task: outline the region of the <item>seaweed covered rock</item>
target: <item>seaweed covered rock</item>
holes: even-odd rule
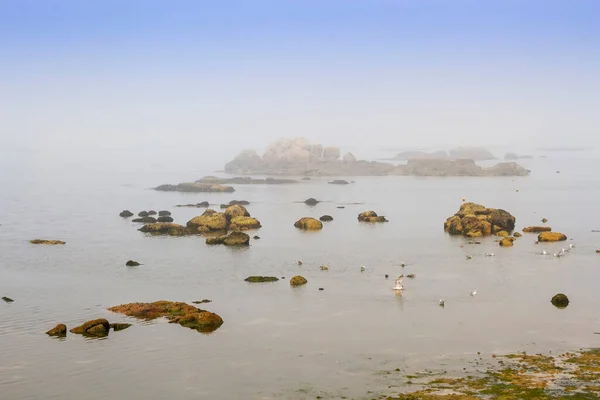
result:
[[[523,229],[523,232],[528,233],[535,233],[548,232],[552,231],[551,227],[545,226],[531,226]]]
[[[145,223],[147,224],[152,223],[156,223],[157,221],[157,219],[151,216],[144,216],[146,217],[137,218],[132,220],[132,222],[137,223]]]
[[[243,205],[235,204],[237,205],[232,205],[227,207],[224,213],[228,221],[230,221],[234,218],[239,217],[247,217],[251,215]]]
[[[257,229],[261,228],[260,222],[256,219],[252,217],[248,216],[239,216],[231,219],[228,228],[232,230],[244,230]]]
[[[476,237],[489,236],[504,231],[508,233],[513,232],[516,220],[515,217],[506,211],[500,209],[486,208],[485,206],[473,203],[463,203],[457,213],[447,219],[444,225],[444,230],[452,235],[462,235],[468,237]]]
[[[11,303],[15,301],[11,298],[5,296],[4,295],[1,299],[7,303]]]
[[[552,242],[563,241],[567,240],[567,236],[561,233],[557,232],[543,232],[538,235],[538,241],[541,242]]]
[[[314,218],[309,217],[305,217],[295,222],[294,226],[299,229],[306,230],[320,230],[324,227],[323,226],[322,222]]]
[[[503,237],[505,238],[511,235],[506,231],[500,231],[496,233],[496,236]]]
[[[175,220],[170,216],[159,216],[157,220],[157,222],[162,223],[171,223]]]
[[[503,247],[509,247],[513,246],[513,243],[515,239],[512,237],[504,237],[499,243],[500,246]]]
[[[155,235],[183,236],[191,233],[189,229],[181,225],[173,223],[168,223],[158,222],[156,223],[148,224],[139,229],[139,231],[150,234]]]
[[[324,215],[320,217],[319,220],[324,222],[333,221],[333,217],[329,215]]]
[[[358,215],[358,221],[363,222],[369,222],[373,223],[384,222],[388,222],[388,220],[383,216],[379,216],[376,212],[372,211],[367,211]]]
[[[167,318],[170,323],[176,323],[182,326],[197,330],[198,332],[207,333],[212,332],[219,328],[223,323],[222,318],[217,314],[204,310],[199,309],[186,303],[166,301],[159,301],[152,303],[135,303],[125,304],[109,308],[110,311],[145,320],[151,320],[162,317]]]
[[[131,260],[127,261],[125,265],[131,267],[133,267],[141,265],[139,262]]]
[[[559,293],[552,297],[551,302],[555,307],[560,308],[566,308],[569,304],[569,300],[568,298],[565,294]]]
[[[119,215],[121,217],[126,218],[130,217],[134,215],[131,211],[127,210],[123,210]]]
[[[251,276],[245,279],[246,282],[254,283],[271,282],[275,282],[279,280],[277,277],[263,276]]]
[[[69,331],[72,333],[77,334],[81,334],[85,336],[98,337],[103,337],[108,335],[110,328],[109,322],[105,319],[97,319],[95,320],[87,321],[82,325],[74,328]]]
[[[32,244],[36,244],[55,245],[62,245],[66,244],[66,242],[59,240],[53,240],[37,239],[33,239],[35,240],[30,240],[30,243]]]
[[[522,234],[518,232],[514,232],[513,236],[516,238],[518,238],[522,236]]]
[[[229,203],[229,205],[241,205],[243,206],[250,205],[250,202],[246,200],[231,200]]]
[[[61,337],[65,337],[67,333],[67,329],[66,325],[62,324],[57,324],[54,328],[46,332],[46,334],[50,336]]]
[[[295,276],[290,279],[290,285],[294,287],[303,285],[307,283],[307,281],[304,277],[300,276]]]
[[[225,231],[227,228],[228,222],[225,214],[215,211],[211,209],[208,209],[200,216],[195,217],[187,222],[187,227],[194,232],[200,233],[204,233],[220,231]]]

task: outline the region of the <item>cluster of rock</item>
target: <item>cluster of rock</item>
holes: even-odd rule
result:
[[[170,323],[176,323],[184,327],[191,328],[203,333],[213,332],[223,324],[222,318],[218,315],[209,311],[203,310],[182,302],[160,301],[152,303],[135,303],[125,304],[109,308],[110,311],[145,320],[152,320],[161,317],[166,317]]]
[[[186,182],[175,185],[171,184],[163,184],[153,189],[159,191],[174,192],[201,193],[205,192],[218,193],[230,193],[235,191],[234,187],[212,183]]]
[[[525,176],[530,172],[515,163],[502,163],[492,167],[486,168],[476,165],[474,160],[486,160],[495,158],[487,150],[469,147],[453,149],[449,153],[439,154],[435,157],[431,156],[420,158],[412,156],[406,165],[395,165],[388,163],[357,160],[355,156],[349,153],[340,158],[340,149],[336,147],[324,147],[319,144],[311,144],[307,139],[280,140],[268,146],[261,158],[256,151],[245,150],[225,165],[225,172],[232,174],[248,174],[306,176],[375,176],[398,175],[437,176]]]
[[[383,216],[379,216],[376,212],[372,211],[367,211],[358,215],[358,221],[363,222],[375,223],[384,222],[388,222],[388,220]]]
[[[142,223],[149,224],[147,223],[166,222],[173,222],[173,218],[171,216],[171,212],[165,210],[157,212],[153,210],[148,211],[142,211],[138,213],[138,218],[132,220],[132,222],[137,223]],[[130,210],[124,210],[118,215],[124,218],[128,218],[134,215]],[[158,218],[154,217],[158,214]]]
[[[81,325],[70,330],[71,333],[78,334],[88,337],[105,337],[109,334],[110,330],[119,331],[129,328],[132,324],[124,323],[110,323],[105,319],[96,319],[88,321]],[[63,324],[59,324],[52,329],[46,332],[47,335],[57,337],[66,337],[67,333],[67,326]]]
[[[487,208],[485,206],[473,203],[463,203],[457,213],[447,219],[444,225],[444,230],[452,235],[461,235],[472,238],[492,235],[503,231],[510,233],[514,230],[516,218],[506,211],[501,209]]]

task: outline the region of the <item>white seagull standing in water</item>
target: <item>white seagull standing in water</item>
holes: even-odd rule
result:
[[[362,268],[361,269],[360,268],[361,272],[363,272],[367,269],[366,268],[364,265],[360,267]]]
[[[546,250],[543,250],[541,254],[543,255],[547,255],[547,254]]]
[[[493,257],[494,255],[494,253],[485,253],[485,256],[488,257]]]
[[[473,291],[471,291],[470,294],[472,296],[476,296],[477,295],[477,291],[475,290]]]
[[[394,290],[403,290],[403,284],[402,286],[403,280],[404,275],[400,275],[395,281],[395,283],[393,289]]]
[[[445,301],[442,299],[440,299],[439,302],[439,306],[444,307],[445,305]]]

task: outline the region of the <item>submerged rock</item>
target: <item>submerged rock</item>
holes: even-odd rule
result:
[[[69,331],[72,333],[77,334],[81,334],[85,336],[98,337],[103,337],[108,335],[110,328],[109,322],[105,319],[97,319],[95,320],[88,321],[82,325],[74,328]]]
[[[329,184],[342,185],[348,185],[349,183],[348,181],[344,180],[334,180],[330,182],[329,183]]]
[[[170,323],[177,323],[184,327],[191,328],[203,333],[213,332],[223,324],[222,318],[217,314],[204,310],[199,309],[186,303],[166,301],[159,301],[152,303],[135,303],[125,304],[109,308],[110,311],[145,320],[152,320],[161,317],[166,317]]]
[[[32,244],[36,244],[55,245],[62,245],[66,244],[66,242],[59,240],[51,240],[37,239],[33,239],[35,240],[30,240],[30,243]]]
[[[121,217],[126,218],[130,217],[134,215],[131,211],[127,210],[123,210],[119,215]]]
[[[369,222],[373,223],[384,222],[388,222],[388,220],[383,216],[378,216],[376,212],[372,211],[367,211],[358,215],[358,221],[363,222]]]
[[[561,233],[557,232],[543,232],[538,235],[538,241],[541,242],[552,242],[563,241],[567,240],[567,236]]]
[[[299,229],[306,230],[319,230],[323,228],[323,226],[322,222],[314,218],[309,217],[305,217],[295,222],[294,226]]]
[[[202,299],[204,300],[196,301],[191,302],[194,304],[199,304],[210,303],[213,301],[208,299]]]
[[[148,224],[139,229],[139,231],[150,234],[155,235],[183,236],[191,233],[189,229],[181,225],[173,223],[166,223],[158,222],[156,223]]]
[[[276,277],[266,276],[251,276],[245,279],[246,282],[256,283],[269,282],[274,282],[280,280]]]
[[[523,229],[523,232],[528,233],[532,233],[549,232],[552,230],[551,227],[543,226],[531,226]]]
[[[137,223],[147,223],[145,224],[152,223],[156,223],[157,221],[157,219],[153,217],[149,216],[145,216],[145,217],[133,219],[132,222]]]
[[[566,308],[569,304],[569,300],[568,298],[565,294],[559,293],[552,297],[551,302],[555,307],[560,308]]]
[[[307,205],[313,206],[318,204],[320,202],[314,198],[309,198],[307,199],[303,202]]]
[[[293,276],[290,281],[290,285],[294,287],[303,285],[307,283],[307,281],[304,277],[300,276]]]
[[[114,323],[110,324],[110,328],[111,328],[115,331],[119,331],[124,330],[132,326],[132,324],[126,323]]]
[[[319,218],[321,222],[322,221],[325,222],[329,221],[333,221],[333,217],[329,215],[324,215]]]
[[[461,235],[472,238],[477,237],[488,236],[503,231],[509,233],[514,230],[516,219],[508,212],[501,209],[487,208],[485,206],[473,203],[463,203],[457,213],[453,216],[448,218],[444,224],[444,230],[452,235]]]
[[[5,301],[7,303],[11,303],[15,301],[11,298],[4,296],[3,295],[2,300]]]
[[[65,337],[67,333],[67,329],[66,325],[62,324],[57,324],[54,328],[46,332],[46,334],[50,336],[61,337]]]
[[[159,217],[166,216],[171,216],[171,212],[169,211],[163,210],[158,212]]]
[[[171,223],[175,220],[172,217],[168,216],[160,216],[157,220],[157,222],[161,223],[165,222],[167,223]]]
[[[136,261],[130,260],[126,262],[126,266],[131,267],[133,267],[141,265],[141,264]]]
[[[177,205],[174,207],[181,207],[200,208],[207,208],[210,206],[209,202],[205,201],[205,202],[198,203],[196,204],[191,204]]]

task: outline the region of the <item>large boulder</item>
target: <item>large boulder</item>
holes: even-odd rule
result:
[[[94,337],[103,337],[108,335],[110,328],[109,322],[105,319],[98,319],[94,320],[88,321],[82,325],[74,328],[70,330],[71,333]]]
[[[251,215],[243,205],[235,204],[236,205],[231,205],[227,207],[224,213],[228,221],[230,221],[234,218],[239,217],[248,217]]]
[[[447,219],[444,225],[444,230],[452,235],[462,235],[468,237],[477,237],[488,236],[503,231],[509,233],[514,230],[516,219],[509,213],[501,209],[487,208],[485,206],[473,203],[463,203],[457,213]]]
[[[151,320],[162,317],[167,318],[170,323],[177,323],[184,327],[191,328],[203,333],[213,332],[223,324],[222,318],[217,314],[204,310],[199,309],[186,303],[166,301],[159,301],[152,303],[135,303],[125,304],[109,308],[110,311],[145,320]]]
[[[181,225],[173,223],[166,223],[158,222],[144,225],[139,231],[153,235],[183,236],[192,233],[189,229]]]
[[[378,222],[388,222],[388,220],[383,216],[379,216],[376,212],[372,211],[367,211],[358,215],[358,221],[363,222],[377,223]]]
[[[228,223],[226,215],[223,213],[218,212],[211,209],[207,209],[202,215],[193,218],[187,222],[187,226],[191,231],[199,233],[205,233],[219,231],[224,231],[227,229]]]
[[[340,149],[337,147],[330,146],[325,148],[323,154],[323,158],[327,160],[336,160],[340,158]]]
[[[294,226],[299,229],[306,230],[320,230],[324,227],[323,226],[322,222],[314,218],[309,217],[305,217],[295,222]]]
[[[323,155],[323,146],[320,144],[313,144],[309,146],[310,160],[312,161],[319,160]]]
[[[275,167],[292,164],[300,165],[309,163],[311,158],[311,143],[306,139],[302,138],[290,139],[292,140],[286,139],[280,140],[268,146],[263,154],[262,161],[270,167]]]
[[[225,164],[225,171],[231,173],[241,173],[262,170],[264,167],[264,163],[260,156],[253,150],[244,150],[231,161]]]
[[[541,242],[554,242],[563,241],[567,240],[567,236],[561,233],[557,232],[543,232],[538,235],[538,241]]]

